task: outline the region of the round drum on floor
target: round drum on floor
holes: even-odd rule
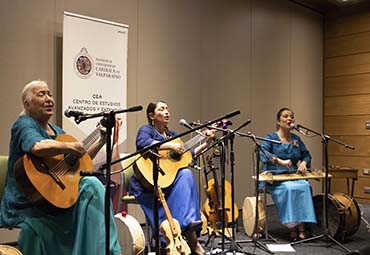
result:
[[[142,229],[139,223],[133,216],[126,214],[120,213],[115,214],[115,221],[117,226],[118,238],[122,249],[122,253],[126,255],[140,255],[144,254],[145,250],[145,237]]]
[[[242,211],[243,213],[243,221],[245,232],[247,235],[251,237],[254,233],[255,229],[256,202],[256,198],[255,196],[253,197],[247,197],[244,199]],[[258,233],[262,233],[264,231],[265,227],[265,220],[266,216],[263,204],[259,196],[258,203]]]
[[[328,194],[327,206],[328,218],[328,228],[329,234],[339,241],[343,241],[348,237],[354,234],[359,228],[361,221],[361,217],[359,208],[357,203],[354,198],[344,193],[334,193],[332,194]],[[323,219],[323,202],[324,194],[320,194],[315,196],[314,196],[313,200],[317,219],[319,228],[322,229]],[[317,232],[319,230],[313,230],[313,232]]]
[[[19,250],[14,247],[6,245],[0,245],[0,255],[22,255],[22,254]]]

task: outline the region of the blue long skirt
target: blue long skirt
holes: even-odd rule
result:
[[[197,187],[191,170],[185,168],[179,171],[172,185],[162,190],[171,213],[172,217],[179,221],[182,232],[192,222],[201,219]],[[154,227],[153,210],[153,192],[146,190],[136,178],[133,174],[130,183],[130,193],[134,195],[139,202],[152,228]],[[159,208],[158,212],[159,216],[159,226],[166,218],[166,216],[162,205],[159,204]]]
[[[64,254],[73,255],[93,255],[91,254],[101,255],[105,254],[105,231],[104,208],[104,199],[105,189],[101,182],[95,177],[86,177],[80,180],[79,191],[79,197],[77,203],[71,208],[57,215],[46,215],[40,218],[28,218],[19,225],[22,229],[18,239],[19,248],[24,255],[60,255]],[[110,214],[110,251],[111,255],[117,255],[121,253],[121,249],[117,237],[116,227],[111,207]]]
[[[316,223],[316,217],[313,202],[310,185],[308,181],[304,180],[297,180],[293,181],[286,181],[274,184],[273,185],[267,184],[266,185],[268,191],[271,195],[274,202],[277,208],[280,220],[284,224],[297,222],[303,222]]]

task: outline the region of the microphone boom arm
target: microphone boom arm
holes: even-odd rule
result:
[[[191,129],[172,137],[160,142],[155,143],[147,146],[129,155],[119,159],[111,162],[111,166],[122,161],[138,154],[141,154],[149,150],[154,148],[158,148],[163,144],[181,137],[186,135],[190,133],[203,128],[216,122],[226,118],[230,118],[235,116],[236,115],[240,114],[240,110],[237,110],[218,118],[198,127]],[[99,170],[105,170],[107,166],[108,165],[104,164],[99,167]]]

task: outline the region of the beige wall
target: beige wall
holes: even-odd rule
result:
[[[48,81],[59,103],[56,120],[59,124],[63,109],[60,109],[62,38],[62,23],[63,11],[67,11],[122,23],[129,24],[128,80],[128,105],[145,104],[152,100],[163,99],[169,103],[172,111],[171,129],[184,130],[177,123],[180,118],[203,121],[212,119],[237,109],[241,109],[241,114],[233,119],[233,129],[251,117],[252,124],[240,131],[251,131],[260,137],[275,129],[275,112],[282,106],[292,107],[296,113],[297,122],[322,131],[322,75],[322,24],[321,16],[287,1],[263,0],[254,1],[240,0],[227,1],[215,0],[137,0],[112,0],[108,1],[90,0],[73,1],[69,0],[2,0],[0,12],[1,35],[0,46],[0,75],[3,92],[0,96],[0,111],[2,118],[0,126],[0,154],[8,154],[9,129],[21,110],[19,94],[24,84],[30,80],[40,78]],[[241,208],[244,196],[252,196],[254,187],[251,177],[253,168],[253,144],[248,138],[236,138],[235,143],[235,155],[236,201]],[[145,113],[132,114],[128,115],[128,151],[133,151],[135,136],[138,127],[146,122]],[[314,166],[321,167],[321,142],[317,139],[305,140],[314,157]]]

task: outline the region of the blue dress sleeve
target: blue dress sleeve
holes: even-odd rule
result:
[[[22,153],[30,153],[32,148],[36,142],[39,142],[46,139],[50,138],[46,132],[35,120],[28,116],[21,116],[14,124],[12,128],[12,134],[14,146]],[[54,130],[57,136],[58,135],[65,132],[60,128],[55,125],[49,124]]]
[[[275,155],[272,154],[273,147],[272,149],[272,143],[268,141],[263,141],[261,144],[260,159],[261,163],[264,165],[266,165],[271,162],[271,158]],[[269,134],[265,136],[266,139],[275,140],[277,139],[274,136],[273,138],[273,134]]]
[[[136,139],[136,146],[138,150],[139,150],[155,142],[154,138],[153,140],[154,134],[154,130],[147,125],[140,127],[140,129],[138,131]]]
[[[18,137],[18,148],[25,153],[29,153],[36,142],[39,142],[45,139],[45,136],[43,136],[39,129],[40,129],[36,122],[31,119],[32,118],[22,117],[17,121],[13,127],[12,132],[13,137]]]

